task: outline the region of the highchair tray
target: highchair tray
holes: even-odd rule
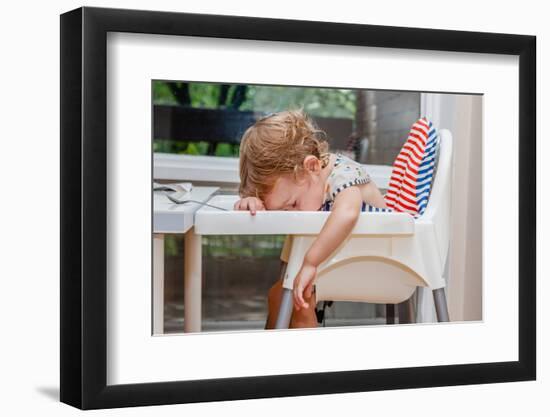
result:
[[[288,235],[314,235],[319,233],[330,213],[319,211],[259,211],[253,216],[247,211],[237,211],[233,210],[234,203],[239,199],[238,195],[216,195],[209,200],[208,204],[217,208],[204,206],[195,213],[195,233],[202,235],[271,235],[275,234]],[[409,235],[414,234],[415,226],[414,218],[410,215],[405,213],[365,213],[361,214],[351,234],[366,235]]]

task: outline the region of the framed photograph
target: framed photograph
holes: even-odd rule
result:
[[[305,21],[84,7],[61,15],[61,402],[85,409],[275,397],[532,380],[536,378],[536,147],[535,36]]]

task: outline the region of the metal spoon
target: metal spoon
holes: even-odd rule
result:
[[[216,209],[224,211],[229,211],[228,209],[208,204],[208,203],[195,200],[188,199],[184,200],[179,200],[174,197],[170,194],[166,193],[167,198],[174,203],[178,204],[195,203],[203,206],[207,206]]]

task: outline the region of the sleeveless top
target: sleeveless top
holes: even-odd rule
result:
[[[327,179],[325,191],[325,196],[322,210],[326,211],[330,210],[338,193],[349,187],[357,185],[366,184],[370,182],[371,178],[364,166],[357,162],[341,154],[336,154],[336,159],[332,171]]]

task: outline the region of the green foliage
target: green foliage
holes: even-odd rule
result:
[[[235,152],[234,147],[232,144],[223,143],[219,143],[216,148],[215,153],[216,156],[221,156],[230,157],[235,156]]]
[[[203,141],[204,142],[195,142],[175,141],[171,140],[155,139],[153,143],[153,152],[166,153],[180,154],[197,155],[206,155],[208,152],[208,143]]]
[[[207,153],[208,149],[208,143],[206,142],[189,142],[187,147],[184,152],[179,152],[182,153],[192,155],[204,155]]]
[[[153,81],[153,104],[177,104],[175,99],[166,82],[162,81]]]
[[[246,99],[239,109],[243,111],[274,112],[292,108],[303,107],[305,111],[314,116],[344,118],[353,118],[356,110],[355,97],[355,90],[344,89],[308,87],[265,86],[258,85],[247,85]],[[192,107],[205,108],[218,108],[221,84],[211,83],[189,83],[189,90]],[[153,100],[155,104],[176,104],[176,101],[166,82],[162,81],[153,81]],[[228,95],[229,102],[234,93],[236,86],[231,84]]]
[[[191,98],[191,103],[192,107],[203,108],[209,108],[213,109],[218,107],[218,101],[220,93],[220,89],[219,84],[201,83],[190,83],[189,89]]]
[[[177,235],[170,234],[166,234],[164,238],[164,245],[165,255],[168,256],[177,256],[178,252],[179,252]]]
[[[159,139],[155,139],[153,142],[153,151],[163,153],[174,153],[178,154],[181,153],[185,153],[185,149],[187,148],[187,142],[169,140]]]
[[[249,86],[247,94],[247,99],[239,109],[266,112],[275,112],[285,110],[291,108],[303,107],[305,111],[313,116],[343,118],[354,118],[356,106],[355,101],[355,91],[351,90],[324,88],[314,88],[271,86]]]

